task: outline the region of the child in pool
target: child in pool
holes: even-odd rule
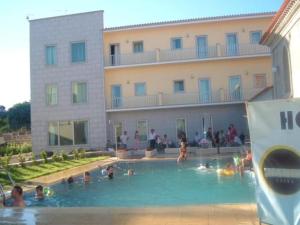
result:
[[[133,169],[129,169],[127,173],[128,176],[133,176],[134,174],[134,170]]]
[[[113,179],[113,174],[114,176],[113,171],[113,166],[108,166],[106,170],[107,170],[108,177],[109,179]]]
[[[186,160],[187,159],[187,155],[186,142],[182,141],[181,144],[179,158],[178,156],[177,162],[179,162],[183,160]]]
[[[36,191],[35,198],[40,200],[44,199],[45,195],[44,197],[44,191],[43,193],[44,189],[43,186],[39,185],[37,186],[36,187]]]
[[[89,172],[87,170],[84,174],[84,181],[85,183],[89,183],[91,181],[91,177]]]

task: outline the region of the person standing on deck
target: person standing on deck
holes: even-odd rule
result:
[[[149,139],[149,144],[151,149],[154,149],[155,148],[156,138],[157,136],[154,129],[152,129],[150,130]]]

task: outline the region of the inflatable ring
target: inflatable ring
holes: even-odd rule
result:
[[[233,176],[235,174],[234,170],[228,169],[221,169],[217,170],[217,173],[223,176]]]

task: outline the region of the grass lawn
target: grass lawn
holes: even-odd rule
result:
[[[52,162],[29,166],[23,167],[11,167],[10,172],[13,179],[16,183],[21,183],[28,180],[38,177],[50,174],[71,168],[97,161],[102,160],[109,158],[108,156],[101,156],[99,157],[85,158],[77,160],[69,160],[58,162]],[[11,185],[11,184],[7,175],[2,169],[0,172],[0,183],[5,186],[7,185]]]

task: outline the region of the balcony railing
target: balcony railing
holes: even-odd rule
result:
[[[206,105],[213,104],[232,103],[236,103],[246,101],[253,97],[263,89],[253,89],[245,91],[237,90],[229,92],[228,90],[220,89],[212,93],[199,93],[195,92],[187,93],[174,93],[172,94],[160,93],[156,95],[141,96],[121,97],[114,97],[109,101],[107,101],[107,109],[127,109],[140,108],[155,107],[183,105],[185,106],[194,105]]]
[[[162,50],[157,48],[155,51],[151,51],[140,53],[120,54],[110,55],[105,57],[105,66],[120,66],[133,65],[155,63],[161,63],[177,61],[192,60],[203,60],[216,58],[237,57],[261,55],[270,54],[270,50],[269,47],[256,44],[243,44],[227,46],[219,44],[212,46],[193,48],[179,49],[175,50],[167,49]]]

